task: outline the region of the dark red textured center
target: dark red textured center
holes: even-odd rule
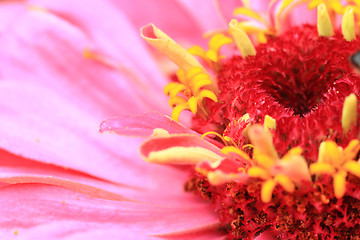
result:
[[[296,27],[278,37],[269,38],[268,43],[257,46],[257,55],[244,58],[235,56],[225,61],[221,72],[218,77],[218,83],[220,90],[218,103],[208,103],[209,113],[209,119],[205,120],[195,117],[193,123],[194,128],[199,131],[216,131],[230,137],[240,144],[247,142],[242,132],[248,122],[239,121],[246,112],[250,117],[250,122],[262,124],[266,114],[276,119],[277,127],[274,136],[274,143],[280,154],[285,154],[290,147],[301,146],[305,151],[305,155],[311,162],[315,160],[320,142],[327,138],[335,140],[341,145],[346,145],[349,138],[345,139],[343,135],[341,123],[342,108],[345,97],[352,93],[359,95],[360,85],[360,79],[350,62],[350,56],[360,49],[360,40],[347,42],[338,31],[332,38],[319,37],[315,26],[305,25],[301,27]]]

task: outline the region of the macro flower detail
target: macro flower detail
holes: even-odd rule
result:
[[[170,97],[169,104],[173,107],[172,118],[180,122],[183,110],[192,111],[191,128],[194,132],[186,133],[171,133],[163,129],[155,129],[153,135],[141,145],[140,152],[147,162],[169,165],[181,165],[189,170],[190,178],[185,184],[185,190],[197,194],[209,202],[219,217],[220,231],[226,233],[229,239],[251,239],[262,236],[270,236],[283,239],[338,239],[344,238],[355,239],[359,234],[359,218],[360,197],[358,193],[360,186],[359,144],[358,135],[360,128],[357,100],[360,95],[360,77],[357,72],[356,54],[360,45],[360,39],[356,36],[357,26],[357,6],[352,4],[343,5],[338,1],[280,1],[270,4],[269,20],[246,4],[234,10],[234,14],[252,20],[232,19],[229,24],[228,32],[224,31],[210,38],[209,51],[197,46],[186,50],[152,24],[141,29],[142,37],[176,63],[179,69],[164,89],[164,93]],[[303,2],[307,2],[309,9],[317,8],[317,23],[283,27],[282,19],[292,14]],[[223,57],[219,48],[227,44],[227,57]],[[336,25],[341,14],[341,26]]]

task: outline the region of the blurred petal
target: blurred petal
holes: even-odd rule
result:
[[[140,115],[126,115],[103,121],[100,126],[100,132],[114,132],[120,135],[135,136],[141,136],[146,137],[152,134],[154,129],[159,128],[165,129],[170,133],[195,133],[178,122],[171,119],[171,118],[156,112],[151,112]]]
[[[0,234],[4,234],[9,233],[8,236],[14,236],[15,229],[20,238],[22,235],[28,238],[29,234],[36,234],[36,238],[41,238],[41,235],[48,237],[52,235],[57,238],[69,236],[77,234],[80,236],[88,231],[98,230],[98,234],[106,236],[105,229],[110,229],[110,233],[122,236],[130,240],[125,233],[129,233],[131,237],[135,231],[138,235],[149,236],[159,234],[179,233],[192,231],[196,232],[202,229],[212,227],[216,228],[216,218],[213,214],[209,214],[209,210],[207,204],[197,204],[190,207],[185,205],[173,206],[175,205],[157,205],[138,203],[118,202],[98,199],[89,197],[80,193],[58,187],[54,187],[42,184],[21,184],[0,188],[0,228],[9,230],[2,230]],[[55,228],[53,224],[57,225]]]
[[[49,89],[24,83],[3,81],[0,84],[0,111],[1,123],[0,132],[2,136],[0,140],[0,147],[21,156],[43,162],[77,170],[96,177],[129,185],[145,188],[159,188],[163,181],[162,177],[171,179],[181,188],[186,176],[182,176],[174,170],[164,171],[165,168],[144,163],[138,155],[137,151],[142,139],[121,137],[113,134],[98,134],[98,121],[91,115],[73,106],[72,102],[64,99]],[[158,178],[152,178],[160,172],[165,172]],[[173,174],[179,175],[178,179],[169,177]]]
[[[125,0],[112,0],[115,6],[116,6],[128,16],[135,28],[139,29],[143,26],[149,23],[153,23],[154,24],[168,34],[178,42],[186,45],[184,46],[189,48],[190,44],[201,43],[202,41],[203,25],[197,21],[197,17],[183,4],[181,0],[175,0],[171,1],[165,0],[149,0],[145,1],[139,0],[135,0],[130,3]]]
[[[97,11],[99,2],[93,1],[94,8],[81,8],[80,2],[76,2],[83,11],[76,11],[74,7],[66,9],[73,10],[74,16],[70,13],[54,15],[51,11],[45,11],[27,10],[24,15],[18,16],[17,21],[8,26],[0,40],[1,78],[8,78],[19,79],[26,81],[38,82],[55,90],[78,105],[99,116],[99,122],[104,118],[120,112],[133,113],[140,113],[154,108],[165,113],[170,111],[165,98],[161,92],[162,87],[166,84],[165,78],[160,74],[139,38],[138,34],[120,12],[114,10],[113,6],[101,2],[101,11]],[[105,56],[105,63],[84,58],[84,49],[93,49],[97,53]],[[100,26],[92,25],[90,19],[102,19]],[[107,22],[103,19],[111,19]],[[114,20],[119,24],[113,24]],[[139,57],[143,61],[138,61]]]

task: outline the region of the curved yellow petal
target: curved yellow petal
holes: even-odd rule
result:
[[[249,17],[258,21],[266,24],[267,22],[262,16],[255,11],[248,8],[242,7],[238,7],[233,11],[233,15],[241,15]]]
[[[196,97],[193,96],[189,98],[188,102],[187,102],[190,109],[193,114],[196,114],[197,110],[197,101]]]
[[[232,39],[228,37],[223,34],[219,33],[221,34],[216,34],[212,37],[211,38],[209,42],[209,49],[214,51],[214,52],[218,53],[218,52],[222,46],[232,43]]]
[[[173,119],[176,121],[179,121],[179,116],[182,111],[188,109],[188,106],[185,104],[182,104],[178,105],[172,110],[171,117]]]
[[[319,163],[314,163],[310,165],[310,174],[327,174],[331,175],[335,174],[335,168],[331,165],[328,163],[321,163],[317,162]]]
[[[355,161],[349,161],[345,163],[342,167],[344,170],[360,178],[360,163],[359,163]]]
[[[191,47],[187,50],[190,54],[197,56],[201,58],[204,58],[206,53],[206,52],[201,46],[195,45]]]
[[[274,189],[276,185],[276,182],[272,179],[269,180],[263,183],[261,191],[261,198],[264,203],[266,203],[270,202],[272,198],[272,194]]]
[[[346,181],[347,173],[344,171],[342,171],[334,175],[333,183],[334,187],[334,193],[335,197],[339,199],[343,197],[345,193],[346,189]]]
[[[199,93],[197,97],[198,97],[199,99],[208,98],[212,100],[215,102],[219,101],[218,100],[214,92],[213,92],[209,90],[205,89],[206,90],[203,90]]]
[[[258,167],[250,167],[248,170],[247,175],[248,173],[249,177],[258,178],[264,179],[265,180],[270,178],[272,176],[269,173],[269,172],[262,168]]]
[[[250,157],[243,151],[236,147],[232,146],[226,146],[222,148],[221,151],[223,154],[228,155],[230,153],[234,153],[247,160],[250,160]]]
[[[288,176],[281,174],[277,175],[276,175],[274,179],[275,182],[283,187],[287,192],[291,193],[295,191],[295,186],[293,182],[292,182]]]

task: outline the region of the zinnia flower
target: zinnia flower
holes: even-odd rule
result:
[[[154,130],[154,134],[141,145],[140,152],[146,161],[160,164],[192,166],[189,179],[185,185],[185,190],[193,192],[210,202],[219,217],[220,227],[230,239],[251,239],[264,233],[283,239],[353,239],[358,238],[359,190],[360,165],[358,161],[360,149],[357,100],[360,88],[360,80],[357,70],[359,66],[359,41],[356,35],[358,27],[357,21],[359,7],[358,3],[333,1],[273,1],[270,5],[268,19],[252,9],[248,2],[233,11],[235,15],[241,15],[246,18],[232,19],[229,23],[229,31],[216,31],[211,33],[208,48],[194,46],[186,50],[153,24],[142,27],[141,36],[151,45],[170,58],[179,68],[171,83],[165,86],[164,93],[169,96],[169,105],[174,108],[170,117],[179,122],[181,112],[188,111],[193,113],[190,126],[196,133],[177,133],[170,127]],[[317,22],[311,22],[300,25],[283,22],[305,2],[309,9],[317,9]],[[122,119],[111,119],[102,124],[101,131],[114,131],[120,134],[127,134],[129,125]],[[221,48],[227,44],[228,57],[221,55]],[[238,48],[240,55],[233,52],[232,43]]]
[[[39,1],[4,2],[0,8],[4,15],[1,30],[2,121],[1,196],[2,236],[69,238],[108,237],[130,239],[174,238],[179,239],[213,239],[225,237],[239,239],[271,236],[292,239],[356,237],[359,198],[357,193],[359,177],[357,127],[358,76],[350,62],[350,55],[356,65],[357,43],[353,18],[356,7],[346,9],[338,2],[330,1],[318,6],[318,26],[298,25],[304,22],[315,24],[309,11],[300,10],[290,1],[278,1],[267,7],[267,1],[233,5],[216,3],[217,10],[225,14],[220,18],[216,17],[216,8],[198,0],[199,9],[189,1],[137,1],[127,4],[120,1],[76,1]],[[181,68],[176,72],[158,55],[149,55],[131,26],[143,25],[145,20],[151,21],[185,45],[191,42],[199,44],[186,51],[153,24],[142,28],[142,35],[151,44],[170,57]],[[167,100],[159,91],[167,83],[163,91],[170,96],[171,116],[182,121],[189,120],[192,130],[159,113],[150,113],[113,118],[102,122],[100,132],[112,131],[132,138],[107,134],[98,135],[94,130],[101,120],[121,113],[136,114],[152,110],[170,114],[165,104]],[[205,48],[199,36],[210,29],[209,49]],[[137,152],[141,141],[140,152],[146,161],[176,166],[161,166],[141,161]],[[337,26],[338,14],[343,14],[342,29]],[[236,20],[227,19],[238,5],[234,13],[241,16]],[[230,21],[230,33],[219,20]],[[193,119],[186,119],[185,110],[194,113]],[[319,5],[318,1],[309,1],[309,8]]]

